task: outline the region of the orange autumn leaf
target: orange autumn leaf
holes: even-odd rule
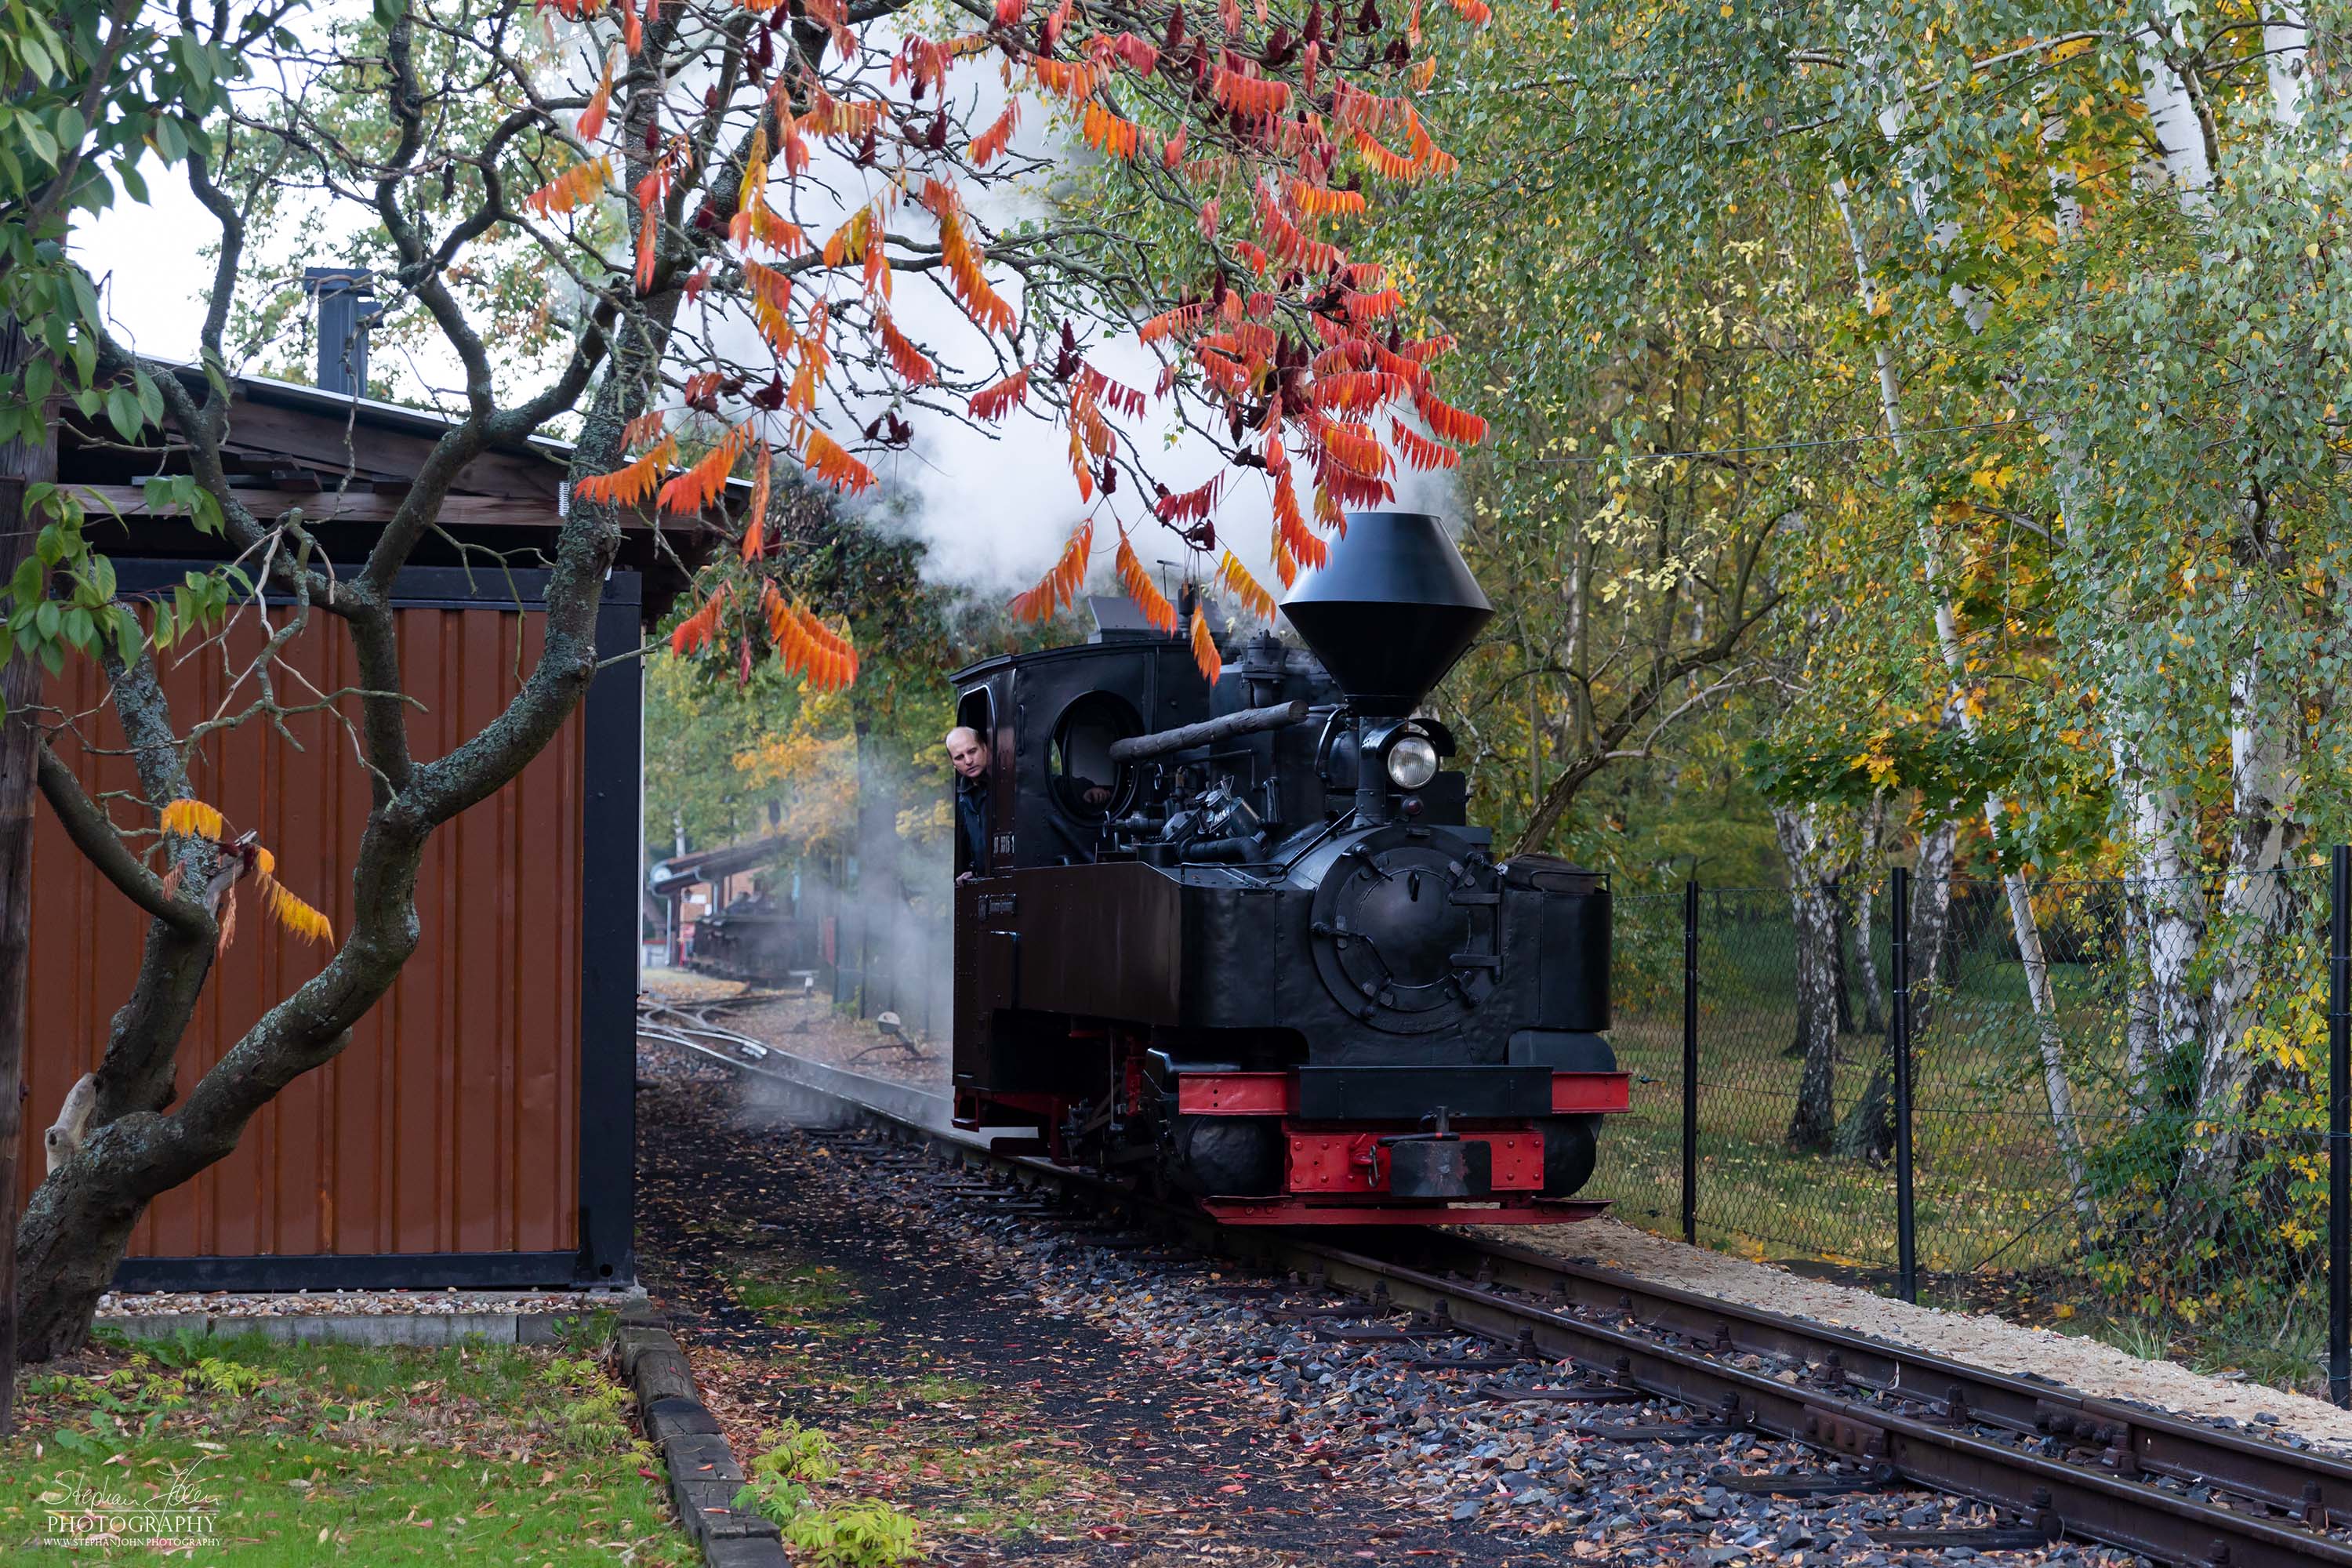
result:
[[[523,207],[544,217],[570,212],[593,199],[612,182],[611,160],[602,157],[577,164],[523,198]]]
[[[752,495],[745,511],[748,520],[741,548],[741,559],[747,563],[755,562],[764,550],[766,516],[771,497],[772,456],[768,444],[762,439],[756,447]]]
[[[873,470],[821,431],[811,427],[806,433],[801,454],[803,464],[812,474],[836,489],[853,494],[861,492],[877,482]]]
[[[682,620],[673,631],[670,645],[673,653],[681,656],[692,654],[711,644],[718,637],[719,623],[730,593],[723,584],[692,615]]]
[[[675,515],[691,515],[709,509],[723,491],[734,465],[750,441],[752,427],[748,423],[730,428],[713,447],[691,467],[669,479],[661,489],[656,501],[661,509]]]
[[[204,802],[189,796],[171,801],[162,811],[160,825],[163,832],[185,837],[195,837],[218,841],[226,832],[226,823],[222,812]]]
[[[1089,102],[1082,115],[1080,128],[1082,138],[1107,156],[1122,160],[1135,158],[1139,147],[1140,128],[1096,102]]]
[[[1073,602],[1087,574],[1092,546],[1092,521],[1088,520],[1079,523],[1054,564],[1038,583],[1009,602],[1008,609],[1018,620],[1041,621],[1050,618],[1059,608]]]
[[[1164,633],[1173,635],[1181,625],[1178,613],[1161,593],[1134,552],[1127,535],[1122,531],[1115,557],[1115,567],[1119,580],[1129,597],[1136,603],[1148,622]]]
[[[661,472],[677,459],[676,438],[666,436],[659,443],[638,458],[617,470],[580,479],[574,488],[575,497],[593,502],[630,505],[640,502],[655,492]]]
[[[1391,422],[1393,445],[1407,463],[1416,469],[1424,470],[1454,468],[1460,460],[1460,455],[1452,448],[1432,440],[1393,418]]]
[[[607,58],[600,80],[574,129],[583,144],[593,143],[601,135],[607,120],[614,84],[613,62]]]
[[[1228,549],[1221,552],[1218,576],[1248,611],[1261,619],[1270,621],[1276,616],[1276,604],[1271,594],[1265,589]]]
[[[1213,686],[1222,672],[1222,661],[1202,610],[1196,605],[1191,624],[1191,645],[1196,663],[1206,679]]]
[[[1302,213],[1316,216],[1360,216],[1367,210],[1366,199],[1360,191],[1333,189],[1295,179],[1289,183],[1288,191],[1292,205]]]
[[[986,278],[984,253],[971,240],[959,210],[951,205],[937,211],[942,256],[948,270],[952,289],[971,318],[986,331],[1000,334],[1011,333],[1016,319],[1011,306],[995,292]]]
[[[859,663],[852,642],[803,606],[787,603],[772,583],[763,584],[762,605],[775,652],[785,671],[801,675],[811,688],[821,692],[839,691],[855,682]]]
[[[936,367],[914,342],[902,333],[887,312],[881,312],[878,318],[879,329],[887,356],[902,380],[913,386],[924,385],[936,379]]]
[[[1423,420],[1435,435],[1458,446],[1475,446],[1483,440],[1486,430],[1486,421],[1478,416],[1451,406],[1424,388],[1416,392],[1415,406]]]
[[[969,411],[975,417],[993,422],[1001,419],[1014,407],[1025,402],[1030,372],[1024,367],[1000,381],[972,395],[968,403]]]
[[[1009,103],[988,129],[972,140],[968,148],[968,154],[975,167],[984,167],[1006,151],[1018,122],[1018,100]]]
[[[308,942],[331,944],[334,939],[332,926],[327,916],[287,889],[267,870],[259,870],[257,879],[267,911],[288,931]]]

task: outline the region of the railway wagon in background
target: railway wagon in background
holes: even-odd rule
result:
[[[1546,855],[1494,856],[1490,830],[1470,825],[1449,731],[1414,710],[1475,639],[1492,609],[1436,519],[1422,513],[1353,513],[1327,565],[1303,576],[1280,608],[1304,647],[1263,632],[1239,643],[1212,687],[1186,645],[1097,600],[1100,629],[1089,643],[986,660],[958,673],[958,719],[989,741],[986,863],[955,889],[954,1099],[959,1126],[1009,1130],[998,1141],[1191,1196],[1229,1224],[1545,1223],[1587,1218],[1604,1205],[1575,1197],[1595,1171],[1601,1117],[1627,1108],[1628,1081],[1609,1047],[1611,909],[1607,879]]]

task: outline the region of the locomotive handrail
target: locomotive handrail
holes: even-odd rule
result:
[[[1310,703],[1304,698],[1280,704],[1243,710],[1224,716],[1171,729],[1123,739],[1109,746],[1108,758],[1117,764],[1137,762],[1242,735],[1286,727],[1306,719]]]

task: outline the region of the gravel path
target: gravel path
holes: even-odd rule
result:
[[[206,1314],[224,1316],[420,1315],[436,1316],[472,1313],[581,1314],[618,1310],[631,1292],[612,1290],[526,1292],[450,1290],[331,1291],[269,1293],[205,1292],[108,1293],[100,1297],[96,1316],[99,1322],[154,1315]]]
[[[1585,1257],[1651,1281],[1806,1318],[2000,1371],[2053,1379],[2090,1395],[2147,1405],[2166,1411],[2263,1428],[2270,1435],[2293,1434],[2326,1451],[2352,1454],[2352,1413],[2307,1396],[2199,1373],[2171,1363],[2145,1360],[2095,1341],[1982,1316],[1916,1306],[1864,1289],[1803,1277],[1779,1268],[1684,1244],[1605,1218],[1567,1227],[1471,1227],[1483,1236],[1571,1257]]]
[[[1884,1547],[1870,1530],[1981,1528],[1998,1521],[1978,1507],[1913,1491],[1853,1492],[1804,1500],[1744,1495],[1721,1486],[1721,1473],[1815,1473],[1822,1462],[1801,1447],[1727,1432],[1631,1441],[1594,1431],[1605,1424],[1688,1425],[1672,1405],[1487,1401],[1478,1395],[1496,1369],[1416,1365],[1486,1352],[1422,1323],[1410,1342],[1347,1336],[1341,1324],[1370,1325],[1367,1309],[1290,1283],[1235,1279],[1212,1261],[1099,1222],[1072,1222],[911,1157],[878,1154],[856,1138],[761,1124],[740,1083],[722,1083],[647,1045],[642,1068],[646,1282],[678,1320],[714,1409],[748,1441],[788,1417],[827,1430],[857,1461],[837,1485],[890,1500],[924,1519],[931,1562],[963,1568],[1003,1562],[1179,1565],[1560,1562],[1705,1568],[1955,1563],[1980,1555],[1969,1546]],[[2066,1546],[1981,1554],[1989,1564],[2126,1564],[2128,1555]],[[1501,1373],[1522,1386],[1572,1377],[1566,1364],[1519,1363]],[[1005,1503],[1008,1467],[1027,1502]]]

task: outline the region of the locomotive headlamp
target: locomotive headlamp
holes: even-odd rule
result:
[[[1417,790],[1428,784],[1438,772],[1439,755],[1436,748],[1430,740],[1417,733],[1407,733],[1395,740],[1388,749],[1385,759],[1386,770],[1391,782],[1403,790]]]

